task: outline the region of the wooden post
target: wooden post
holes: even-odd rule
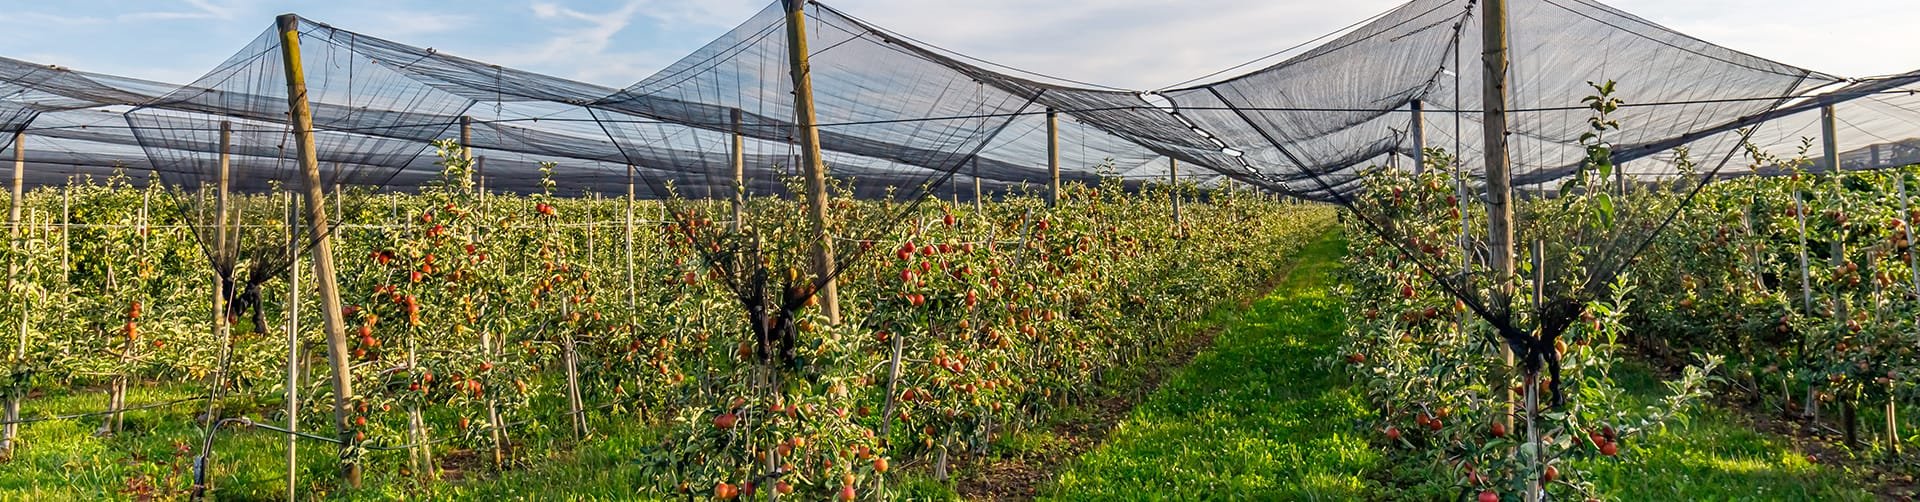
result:
[[[460,155],[463,160],[472,160],[471,117],[464,115],[460,117],[459,142],[461,149]]]
[[[1177,159],[1169,156],[1169,192],[1171,200],[1171,207],[1172,219],[1176,234],[1182,233],[1183,220],[1181,208],[1181,198]]]
[[[1907,242],[1907,254],[1913,285],[1912,291],[1916,294],[1920,294],[1920,253],[1914,253],[1914,233],[1910,219],[1911,211],[1906,188],[1907,178],[1905,170],[1896,171],[1897,193],[1901,202],[1899,219],[1905,224],[1901,225]],[[1898,431],[1897,408],[1890,391],[1886,411],[1887,441],[1896,457],[1901,454],[1901,441]],[[1876,167],[1879,163],[1878,145],[1873,150]]]
[[[482,198],[483,208],[487,206],[487,199],[488,191],[486,183],[485,166],[485,156],[476,156],[474,159],[473,170],[475,174],[476,182],[476,189],[478,193]]]
[[[70,199],[72,178],[69,178],[68,184],[60,188],[61,196],[61,211],[60,220],[61,250],[60,266],[61,274],[61,285],[70,285],[72,271],[71,262],[71,224],[72,216]]]
[[[744,170],[744,149],[743,116],[741,109],[735,108],[731,110],[732,131],[731,144],[731,164],[733,177],[734,193],[732,199],[733,221],[732,229],[738,234],[744,227],[744,208],[747,189]]]
[[[1617,162],[1614,167],[1614,174],[1617,193],[1624,195],[1629,192],[1627,182],[1625,175],[1628,163],[1624,162]]]
[[[342,306],[332,254],[330,224],[326,214],[324,189],[313,134],[312,116],[309,106],[299,43],[298,16],[285,13],[277,18],[288,91],[290,114],[298,158],[303,171],[306,191],[305,197],[309,234],[313,241],[311,249],[316,285],[319,295],[332,369],[335,424],[343,452],[353,449],[353,436],[348,422],[352,400],[356,397],[352,389],[352,379]],[[358,459],[346,459],[342,465],[342,475],[350,487],[359,488],[361,479]]]
[[[1061,190],[1059,145],[1058,140],[1058,119],[1056,110],[1049,108],[1046,113],[1047,144],[1049,176],[1048,206],[1057,206]]]
[[[1915,253],[1915,234],[1911,223],[1906,221],[1911,219],[1911,211],[1906,188],[1907,176],[1904,171],[1899,171],[1896,178],[1897,192],[1901,202],[1901,211],[1900,218],[1905,222],[1902,226],[1908,245],[1908,256],[1913,285],[1913,289],[1916,294],[1920,294],[1920,253]]]
[[[1830,104],[1821,107],[1823,159],[1833,179],[1836,195],[1838,197],[1842,170],[1839,163],[1834,109]],[[1839,399],[1841,407],[1842,425],[1845,444],[1850,448],[1858,446],[1857,423],[1854,399],[1845,393],[1840,393]],[[1840,286],[1836,283],[1831,302],[1836,337],[1845,337],[1850,315],[1844,292],[1839,290]],[[1830,245],[1830,265],[1836,268],[1846,264],[1844,226]],[[1840,199],[1836,198],[1835,203],[1841,203]]]
[[[1832,104],[1821,106],[1821,121],[1822,133],[1823,161],[1830,172],[1837,173],[1841,171],[1838,156],[1837,138],[1835,129],[1835,113]]]
[[[1414,147],[1415,152],[1412,157],[1414,168],[1414,172],[1416,176],[1423,174],[1425,169],[1425,156],[1424,147],[1426,143],[1425,139],[1424,118],[1423,114],[1424,106],[1422,100],[1412,100],[1410,104],[1411,117],[1410,124],[1410,139]]]
[[[285,208],[287,226],[284,236],[287,242],[287,252],[289,256],[287,305],[285,309],[287,354],[286,371],[286,427],[288,431],[298,432],[300,351],[299,339],[300,285],[299,248],[298,240],[300,223],[293,192],[287,192]],[[298,464],[297,447],[299,437],[290,434],[286,436],[287,446],[287,465],[288,473],[287,486],[288,500],[298,500],[298,487],[297,480]]]
[[[1494,311],[1505,318],[1497,321],[1510,322],[1513,296],[1515,291],[1514,276],[1513,210],[1511,203],[1513,192],[1508,152],[1506,109],[1508,78],[1508,63],[1506,26],[1507,20],[1506,0],[1482,0],[1483,86],[1483,132],[1487,196],[1490,263],[1495,283]],[[1510,390],[1515,355],[1503,342],[1500,349],[1508,371],[1498,372],[1496,382],[1490,386],[1506,405],[1503,421],[1511,431],[1514,403]]]
[[[231,123],[222,120],[219,135],[220,147],[213,222],[213,245],[210,257],[214,271],[212,289],[212,337],[216,345],[216,366],[209,380],[209,399],[206,406],[203,429],[205,433],[200,454],[196,459],[190,500],[203,500],[204,494],[211,490],[212,446],[214,442],[215,426],[220,422],[219,397],[226,377],[225,372],[231,349],[228,333],[226,285],[231,273],[228,248],[227,219],[229,208]]]
[[[634,238],[635,227],[636,167],[630,164],[627,166],[627,193],[625,203],[625,218],[624,241],[626,264],[626,277],[628,296],[628,306],[631,311],[637,307],[637,301],[635,279]]]
[[[786,22],[791,71],[794,89],[796,119],[808,193],[808,208],[811,225],[815,294],[819,300],[819,306],[831,325],[840,323],[837,284],[833,277],[835,266],[827,212],[828,198],[825,167],[821,157],[818,128],[816,124],[806,35],[805,0],[784,0],[787,11]]]
[[[979,172],[979,156],[976,155],[971,158],[971,176],[973,184],[975,213],[979,214],[984,214],[984,195],[982,182]]]
[[[229,295],[226,288],[231,278],[233,257],[230,251],[228,225],[231,208],[229,197],[231,182],[230,169],[231,153],[231,123],[223,120],[220,124],[218,167],[214,216],[212,223],[215,244],[211,259],[215,265],[212,305],[212,335],[217,345],[221,364],[225,363],[231,349],[228,334],[227,300]],[[218,399],[208,402],[205,428],[211,432],[214,423],[218,421]],[[223,365],[214,372],[212,393],[217,396],[224,384],[225,370]]]
[[[24,199],[24,127],[15,131],[12,143],[14,155],[8,216],[9,245],[15,255],[8,260],[7,291],[12,291],[20,270],[17,251],[20,244],[21,226],[20,222]],[[0,461],[12,460],[14,446],[18,431],[21,403],[24,397],[20,391],[8,394],[4,407],[4,419],[7,423],[0,430]],[[25,360],[27,324],[26,308],[23,304],[19,340],[14,348],[14,364],[22,364]]]

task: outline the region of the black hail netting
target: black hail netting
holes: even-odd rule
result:
[[[929,188],[923,185],[952,177],[956,189],[980,178],[985,192],[1023,183],[1047,183],[1046,107],[1039,102],[1040,88],[974,67],[814,3],[807,10],[811,75],[820,143],[832,177],[852,181],[853,196],[877,198],[891,192],[895,198],[910,199]],[[782,193],[779,179],[796,174],[797,136],[784,6],[777,1],[737,28],[666,69],[588,107],[628,157],[661,159],[692,172],[693,176],[672,180],[683,194],[701,194],[713,187],[732,187],[734,173],[728,156],[734,135],[741,136],[747,161],[743,173],[750,196]],[[1058,121],[1062,175],[1066,180],[1091,181],[1103,167],[1122,173],[1154,159],[1155,153],[1067,118]]]
[[[1553,343],[1587,301],[1598,297],[1680,208],[1615,200],[1625,182],[1607,176],[1611,163],[1631,163],[1635,181],[1662,181],[1661,188],[1690,194],[1715,177],[1768,170],[1767,161],[1737,161],[1747,143],[1771,152],[1797,143],[1821,105],[1841,105],[1855,129],[1888,131],[1851,141],[1874,155],[1873,143],[1889,143],[1887,155],[1897,159],[1899,139],[1887,133],[1913,128],[1905,96],[1885,92],[1911,82],[1905,75],[1841,87],[1842,79],[1761,59],[1701,41],[1587,0],[1518,0],[1507,2],[1506,144],[1514,183],[1523,196],[1572,196],[1574,202],[1520,206],[1515,240],[1534,292],[1518,302],[1499,294],[1493,275],[1472,272],[1494,264],[1470,214],[1455,234],[1427,235],[1416,225],[1396,225],[1406,206],[1399,187],[1392,194],[1367,193],[1365,170],[1394,165],[1393,157],[1420,157],[1420,147],[1442,147],[1459,156],[1457,165],[1432,166],[1469,180],[1485,177],[1482,135],[1483,16],[1487,7],[1472,0],[1424,0],[1408,3],[1325,44],[1249,74],[1209,84],[1160,92],[1182,120],[1221,140],[1253,169],[1258,185],[1349,206],[1367,227],[1478,313],[1532,369],[1552,369],[1556,401],[1560,399]],[[1432,243],[1454,241],[1480,251],[1467,262],[1435,256]],[[1583,98],[1600,94],[1625,101],[1621,106],[1590,107]],[[1592,119],[1602,114],[1620,127],[1597,130]],[[1596,162],[1589,148],[1602,143],[1614,150]],[[1481,193],[1463,186],[1454,195],[1466,201]],[[1857,161],[1858,166],[1892,163],[1892,158]],[[1567,212],[1569,208],[1595,209],[1594,215]],[[1818,90],[1834,92],[1809,99]],[[1673,152],[1684,145],[1692,154]]]
[[[6,133],[0,140],[0,147],[10,147],[15,139],[14,133],[21,132],[26,145],[20,152],[24,163],[26,183],[33,186],[62,185],[75,175],[110,176],[119,167],[144,172],[148,164],[146,154],[131,141],[131,133],[121,115],[129,106],[147,102],[173,89],[173,85],[129,78],[75,71],[53,66],[0,58],[0,129]],[[147,175],[136,172],[132,179],[137,184],[145,183]]]
[[[807,7],[817,115],[830,169],[862,197],[951,175],[963,197],[976,174],[988,192],[1046,181],[1045,111],[1060,110],[1060,155],[1065,179],[1089,180],[1102,171],[1136,179],[1160,179],[1168,157],[1208,173],[1199,179],[1226,176],[1311,198],[1330,199],[1320,182],[1349,193],[1357,169],[1413,154],[1411,102],[1423,103],[1426,146],[1454,148],[1470,173],[1479,171],[1479,23],[1472,0],[1421,0],[1407,4],[1278,64],[1212,84],[1148,93],[1057,83],[924,45],[816,3]],[[423,142],[454,135],[461,116],[473,116],[473,145],[488,162],[489,188],[529,192],[534,160],[557,161],[565,193],[617,191],[595,186],[625,183],[627,163],[639,167],[646,197],[663,197],[667,181],[689,196],[729,189],[733,111],[739,110],[752,193],[780,193],[779,175],[793,172],[796,155],[782,5],[774,3],[740,27],[658,74],[621,90],[477,62],[306,21],[299,23],[326,181],[407,190],[432,177]],[[1633,174],[1672,175],[1672,147],[1690,144],[1695,152],[1720,151],[1738,141],[1735,128],[1777,121],[1752,131],[1760,144],[1790,147],[1817,129],[1805,114],[1767,114],[1820,90],[1837,88],[1841,79],[1720,48],[1587,0],[1528,0],[1511,2],[1511,149],[1518,183],[1535,186],[1564,175],[1579,158],[1587,111],[1577,105],[1589,81],[1617,80],[1627,104],[1615,117],[1629,126],[1612,139]],[[287,131],[278,37],[271,29],[214,71],[184,88],[0,59],[0,126],[72,145],[27,151],[51,166],[29,171],[36,183],[58,183],[71,171],[121,165],[137,170],[156,169],[181,186],[202,186],[214,178],[219,122],[232,125],[233,186],[242,192],[297,181],[284,146]],[[1861,149],[1884,142],[1888,163],[1907,136],[1905,90],[1911,75],[1854,82],[1859,94],[1829,94],[1841,109],[1841,142]],[[86,116],[123,115],[131,130]],[[141,146],[146,163],[123,148],[130,136]]]
[[[1408,168],[1420,145],[1450,149],[1468,179],[1481,177],[1480,6],[1473,0],[1415,0],[1262,69],[1211,83],[1146,93],[1068,82],[972,59],[890,32],[819,3],[805,4],[817,127],[828,173],[850,195],[861,198],[973,197],[975,181],[985,194],[1044,187],[1049,177],[1048,111],[1056,112],[1058,165],[1069,183],[1115,174],[1134,183],[1164,179],[1169,161],[1177,160],[1189,181],[1232,179],[1300,197],[1340,202],[1363,192],[1360,174],[1369,167]],[[776,1],[734,30],[640,83],[612,88],[506,68],[301,20],[298,26],[324,184],[407,191],[435,176],[426,142],[456,136],[466,117],[484,185],[495,192],[538,192],[540,161],[556,161],[560,195],[619,194],[631,183],[639,197],[723,198],[735,188],[733,159],[738,152],[747,194],[785,196],[800,166],[785,3]],[[1509,2],[1509,152],[1521,192],[1550,196],[1586,155],[1578,137],[1587,131],[1589,82],[1615,81],[1624,106],[1610,115],[1624,126],[1608,135],[1616,159],[1637,179],[1699,182],[1707,178],[1776,172],[1772,166],[1734,159],[1743,141],[1785,156],[1819,133],[1820,106],[1835,107],[1842,169],[1885,167],[1920,159],[1916,73],[1851,81],[1718,47],[1589,0],[1516,0]],[[24,132],[29,182],[55,185],[78,173],[151,172],[181,191],[187,213],[206,216],[224,148],[235,193],[301,188],[291,146],[279,35],[270,29],[219,67],[182,87],[0,59],[0,127]]]

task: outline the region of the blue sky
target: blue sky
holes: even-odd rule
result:
[[[269,27],[275,14],[293,12],[347,29],[495,63],[617,87],[637,81],[736,25],[769,3],[765,0],[481,0],[462,2],[414,0],[0,0],[0,56],[177,83],[189,81],[219,63]],[[1304,41],[1394,6],[1400,0],[1051,0],[978,0],[971,2],[916,0],[832,0],[829,4],[881,25],[945,47],[990,60],[1072,78],[1131,88],[1155,88],[1204,74]],[[1848,76],[1878,75],[1920,68],[1920,38],[1910,31],[1920,24],[1920,0],[1614,0],[1608,3],[1715,43],[1795,65]]]

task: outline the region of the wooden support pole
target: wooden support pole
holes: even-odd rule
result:
[[[474,117],[471,115],[461,115],[461,160],[474,160]]]
[[[21,267],[18,256],[21,232],[21,214],[23,209],[25,160],[24,153],[24,127],[14,132],[12,144],[14,152],[8,217],[9,245],[13,255],[8,262],[7,291],[12,291]],[[0,430],[0,461],[8,461],[12,459],[18,431],[18,424],[24,388],[9,394],[4,402],[4,419],[7,423]],[[26,325],[28,321],[26,306],[22,305],[20,336],[14,348],[12,365],[24,364],[26,353]]]
[[[1411,157],[1413,161],[1413,170],[1416,176],[1425,173],[1425,155],[1424,148],[1426,143],[1423,113],[1424,109],[1423,100],[1412,100],[1410,104],[1411,117],[1410,122],[1410,140],[1414,148],[1414,153]]]
[[[332,371],[335,425],[344,452],[354,449],[353,435],[348,421],[352,402],[356,397],[353,390],[345,323],[332,254],[331,229],[325,206],[325,189],[321,176],[313,134],[312,114],[309,105],[299,43],[298,16],[285,13],[277,18],[287,83],[293,134],[297,148],[297,158],[303,171],[306,191],[305,198],[315,281],[319,296]],[[361,479],[358,460],[349,458],[343,462],[341,474],[348,487],[359,488]]]
[[[979,171],[979,156],[976,155],[971,157],[971,175],[973,187],[975,212],[978,214],[984,214],[984,197],[983,186]]]
[[[1838,173],[1842,170],[1839,162],[1834,109],[1832,105],[1823,105],[1821,109],[1821,116],[1823,161],[1830,172]]]
[[[1905,170],[1897,170],[1895,180],[1901,204],[1899,219],[1908,224],[1901,224],[1907,244],[1907,254],[1912,280],[1914,294],[1920,294],[1920,253],[1915,253],[1913,248],[1915,235],[1910,220],[1911,211],[1907,190],[1907,176]],[[1893,453],[1897,456],[1901,454],[1901,439],[1898,431],[1897,408],[1890,392],[1886,410],[1887,440]],[[1877,144],[1873,152],[1876,167],[1880,164]],[[1915,331],[1920,331],[1918,326]]]
[[[1060,163],[1058,136],[1058,119],[1056,110],[1049,108],[1046,113],[1047,147],[1049,174],[1049,180],[1048,203],[1050,207],[1057,205],[1061,190]]]
[[[732,228],[736,233],[741,231],[744,227],[744,209],[747,190],[745,176],[743,114],[740,109],[735,108],[731,110],[732,133],[731,138],[731,159],[733,190],[732,204],[733,218]]]
[[[212,337],[216,345],[216,366],[209,379],[209,395],[202,429],[205,433],[200,454],[196,459],[190,500],[203,500],[205,493],[211,490],[212,448],[220,419],[219,398],[225,382],[227,365],[231,356],[231,341],[228,335],[227,285],[232,272],[227,233],[229,206],[231,123],[222,120],[219,133],[219,156],[213,221],[213,244],[209,259],[213,263],[211,325]]]
[[[287,225],[284,235],[289,260],[288,271],[288,287],[285,312],[285,332],[287,348],[286,375],[286,427],[288,431],[298,432],[299,402],[299,377],[300,367],[299,320],[301,287],[298,237],[300,233],[300,222],[294,194],[287,191],[284,211]],[[298,500],[298,460],[297,449],[299,437],[290,434],[286,436],[288,480],[286,484],[288,500]]]
[[[229,293],[226,289],[231,280],[234,257],[230,251],[230,239],[228,231],[231,203],[229,198],[231,183],[231,123],[223,120],[220,124],[218,168],[213,232],[215,245],[212,260],[215,264],[215,277],[212,302],[213,312],[212,324],[214,340],[218,343],[222,360],[229,356],[227,301]],[[208,402],[207,426],[209,430],[217,419],[217,400]],[[217,395],[224,378],[224,371],[216,369],[213,392]]]
[[[627,191],[625,205],[624,249],[626,261],[627,300],[630,311],[637,308],[637,301],[635,281],[634,234],[636,230],[635,214],[636,192],[636,167],[630,164],[627,166]]]
[[[1169,167],[1169,192],[1171,200],[1171,209],[1172,219],[1176,234],[1182,233],[1183,222],[1181,192],[1177,159],[1168,157]]]
[[[1839,163],[1834,109],[1830,104],[1821,108],[1823,160],[1832,175],[1836,198],[1834,203],[1840,203],[1839,195],[1840,177],[1843,173]],[[1843,434],[1845,443],[1849,448],[1858,447],[1857,420],[1854,398],[1848,393],[1838,393],[1841,409]],[[1847,325],[1851,318],[1844,292],[1836,290],[1830,299],[1836,338],[1847,336]],[[1830,266],[1838,268],[1847,262],[1844,230],[1844,226],[1830,244]]]
[[[488,191],[486,181],[485,160],[485,156],[476,156],[473,160],[473,170],[475,174],[477,192],[482,198],[483,208],[486,207]]]
[[[1623,161],[1615,164],[1614,170],[1615,182],[1617,193],[1624,195],[1629,192],[1625,172],[1629,163]]]
[[[794,89],[796,120],[808,195],[808,207],[813,245],[812,253],[815,293],[820,308],[830,324],[840,323],[837,283],[834,279],[835,268],[832,237],[829,233],[828,200],[825,166],[821,154],[811,82],[806,29],[805,0],[784,0],[787,11],[786,23],[791,70]]]
[[[1499,322],[1511,322],[1515,281],[1513,211],[1511,203],[1513,192],[1507,137],[1507,106],[1508,62],[1506,25],[1507,17],[1507,0],[1482,0],[1483,86],[1483,132],[1488,209],[1489,253],[1495,288],[1493,302],[1494,313],[1505,318]],[[1503,343],[1502,354],[1509,371],[1502,372],[1491,387],[1507,405],[1503,421],[1511,431],[1514,403],[1510,391],[1515,354]]]

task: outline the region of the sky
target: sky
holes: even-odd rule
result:
[[[771,3],[766,0],[307,0],[0,0],[0,56],[91,71],[185,84],[219,64],[270,27],[276,14],[291,12],[341,28],[474,59],[614,87],[633,84],[720,35]],[[1320,36],[1394,7],[1402,0],[977,0],[970,2],[918,0],[828,0],[829,5],[886,28],[955,51],[1007,65],[1078,80],[1131,89],[1157,89],[1245,62]],[[1776,61],[1843,76],[1872,76],[1920,69],[1920,38],[1910,31],[1920,24],[1920,0],[1611,0],[1608,4],[1702,39]]]

